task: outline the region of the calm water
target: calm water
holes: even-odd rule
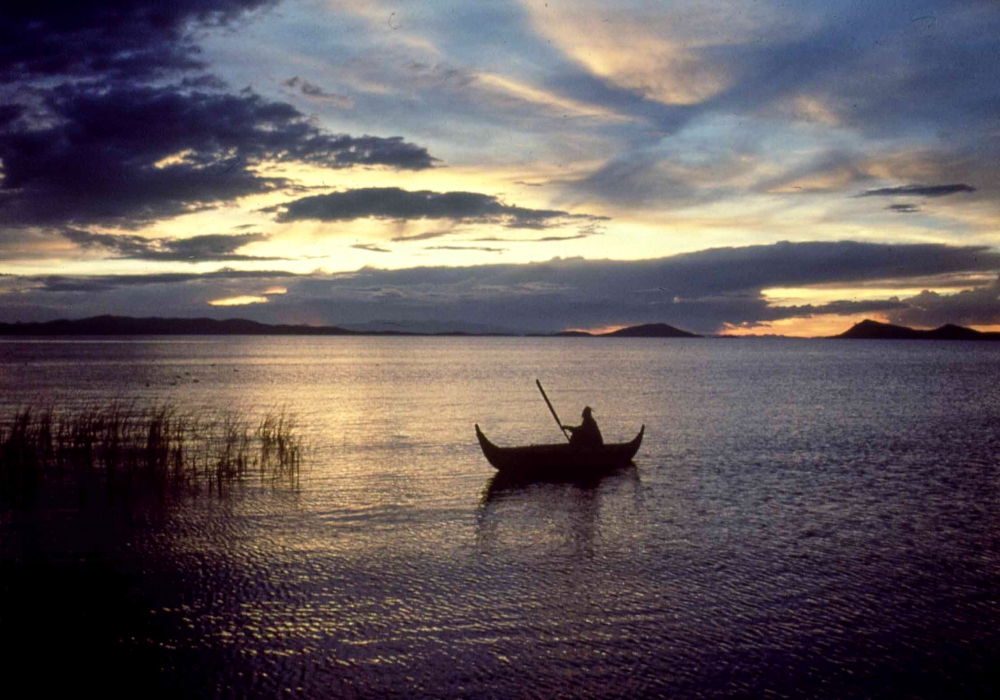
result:
[[[70,508],[57,513],[3,514],[4,574],[32,585],[6,584],[5,635],[30,641],[13,663],[29,658],[59,669],[67,657],[85,654],[69,684],[116,680],[141,688],[202,695],[553,697],[994,697],[1000,648],[1000,344],[741,340],[199,338],[161,340],[0,342],[0,403],[74,405],[118,399],[174,400],[195,408],[286,406],[296,413],[311,451],[298,486],[235,488],[222,498],[207,494],[87,528]],[[562,440],[533,384],[538,376],[566,423],[591,404],[607,441],[628,441],[644,423],[647,437],[633,468],[588,485],[547,484],[498,489],[473,437],[475,422],[499,445]]]

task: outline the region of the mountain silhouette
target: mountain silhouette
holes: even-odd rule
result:
[[[658,338],[697,338],[704,337],[674,327],[663,323],[654,323],[628,327],[606,333],[591,333],[586,331],[574,330],[564,331],[552,334],[559,337],[635,337]]]
[[[322,336],[353,335],[403,336],[435,335],[465,335],[474,336],[519,335],[512,331],[508,333],[485,326],[470,326],[468,330],[445,330],[449,324],[436,324],[428,327],[439,328],[437,332],[410,330],[400,324],[399,330],[351,330],[336,326],[272,325],[245,319],[177,318],[150,317],[146,318],[106,315],[74,320],[63,319],[46,322],[0,323],[0,336],[119,336],[142,335],[299,335]],[[702,337],[661,323],[628,327],[599,337]],[[568,331],[554,334],[532,334],[539,336],[595,336],[581,331]]]
[[[890,324],[882,323],[871,320],[864,320],[843,333],[832,337],[839,339],[911,340],[1000,340],[1000,333],[990,332],[982,332],[972,329],[952,324],[948,324],[932,330],[922,330]]]
[[[601,334],[602,337],[640,337],[663,338],[696,338],[702,336],[679,329],[664,323],[655,323],[623,328],[612,332]]]
[[[64,319],[39,323],[0,323],[0,335],[40,335],[44,336],[63,335],[73,336],[78,335],[354,335],[351,331],[333,326],[271,325],[244,319],[219,320],[208,318],[139,318],[106,315],[75,320]]]

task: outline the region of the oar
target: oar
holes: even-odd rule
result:
[[[567,440],[570,440],[570,437],[560,420],[552,404],[546,394],[539,380],[536,378],[536,384],[540,391],[549,409]]]

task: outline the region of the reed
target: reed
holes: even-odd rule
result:
[[[259,418],[245,411],[196,412],[168,404],[148,406],[119,401],[67,411],[27,406],[0,418],[0,497],[7,501],[30,498],[40,485],[72,475],[97,477],[110,483],[140,479],[164,487],[208,484],[217,488],[255,476],[263,480],[297,476],[302,461],[303,447],[294,418],[283,409],[268,411]]]

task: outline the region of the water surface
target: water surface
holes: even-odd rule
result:
[[[106,596],[60,605],[29,633],[58,649],[87,640],[96,628],[116,659],[132,660],[142,677],[172,691],[211,695],[275,695],[533,697],[763,697],[993,697],[1000,640],[997,448],[1000,444],[1000,346],[993,344],[692,339],[298,338],[223,338],[0,341],[0,400],[5,408],[29,403],[68,406],[120,400],[175,401],[200,411],[240,405],[250,412],[283,405],[296,413],[310,452],[297,485],[250,484],[101,522],[90,539],[73,512],[3,515],[4,571],[35,570],[32,580],[109,581]],[[628,441],[644,423],[647,437],[633,467],[594,483],[499,487],[474,438],[475,422],[499,445],[563,440],[533,385],[540,377],[565,422],[577,422],[583,405],[591,405],[607,441]],[[54,583],[32,590],[40,609],[66,589]],[[32,614],[5,615],[23,627]]]

